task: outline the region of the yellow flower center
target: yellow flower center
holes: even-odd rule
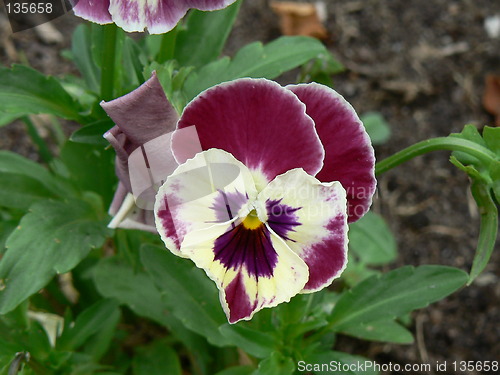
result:
[[[243,225],[246,229],[253,230],[260,228],[263,224],[258,217],[257,214],[256,210],[254,208],[247,216],[243,221]]]

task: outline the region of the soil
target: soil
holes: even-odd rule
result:
[[[358,112],[379,111],[391,125],[392,137],[387,143],[375,149],[379,160],[421,140],[461,131],[465,124],[473,124],[480,128],[495,121],[482,107],[481,101],[486,73],[500,74],[500,38],[489,37],[483,23],[488,16],[500,15],[500,2],[495,0],[435,0],[431,1],[383,0],[324,0],[327,11],[326,27],[330,34],[325,44],[346,67],[346,72],[334,77],[336,90],[346,97]],[[397,238],[399,257],[389,268],[405,265],[442,264],[470,270],[479,228],[478,213],[469,191],[469,179],[449,162],[449,152],[439,152],[417,158],[381,176],[378,181],[378,192],[373,208],[385,217]],[[478,374],[482,372],[452,371],[452,361],[500,361],[500,251],[495,251],[487,268],[474,284],[431,306],[415,313],[410,328],[416,335],[416,343],[406,346],[363,342],[349,338],[340,338],[337,349],[371,358],[382,364],[431,364],[431,371],[413,371],[414,374],[437,373],[436,362],[447,362],[447,370],[441,374]],[[47,74],[62,74],[72,70],[71,64],[60,56],[61,49],[68,47],[71,31],[79,20],[69,15],[50,23],[64,35],[61,43],[47,44],[32,30],[12,34],[2,21],[0,57],[4,65],[17,61],[27,61],[34,67]],[[229,40],[226,53],[231,54],[245,43],[258,40],[266,42],[280,36],[277,16],[270,9],[267,0],[246,0],[243,4],[238,20]],[[34,148],[24,135],[22,125],[16,123],[0,129],[0,148],[14,150],[33,158],[37,157]],[[294,74],[279,78],[284,83],[294,82]]]

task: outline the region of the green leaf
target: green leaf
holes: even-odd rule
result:
[[[164,301],[169,306],[169,310],[188,328],[206,337],[212,345],[221,346],[234,344],[219,331],[219,326],[228,322],[222,311],[216,287],[201,269],[196,268],[191,261],[177,257],[165,249],[150,245],[146,245],[141,248],[141,259],[147,271],[153,278],[157,286],[165,297]]]
[[[120,312],[118,308],[118,304],[115,300],[103,299],[88,308],[79,315],[71,328],[65,329],[60,337],[57,341],[57,349],[65,351],[74,351],[80,347],[93,335],[106,328],[111,322],[116,320],[120,316]]]
[[[69,171],[70,178],[79,189],[81,191],[92,191],[103,197],[103,202],[106,207],[110,204],[114,193],[114,187],[117,179],[113,163],[116,154],[110,149],[107,150],[102,147],[68,141],[62,148],[60,158]]]
[[[101,260],[93,270],[93,277],[95,285],[100,294],[107,298],[113,298],[126,305],[135,313],[139,316],[146,317],[168,327],[172,326],[178,320],[172,319],[171,320],[165,305],[162,301],[161,295],[150,276],[144,272],[135,270],[115,257]]]
[[[328,86],[333,87],[332,75],[337,74],[345,70],[344,66],[329,52],[320,55],[303,66],[299,82],[317,82]]]
[[[80,128],[73,133],[70,138],[71,141],[77,143],[89,144],[97,146],[104,147],[108,146],[109,144],[107,140],[103,138],[104,133],[112,128],[114,124],[111,119],[107,118],[108,119],[103,119],[84,126]]]
[[[189,14],[186,20],[185,28],[178,32],[174,57],[182,66],[191,66],[200,67],[218,58],[221,53],[237,15],[242,1],[238,1],[232,5],[219,11],[207,12],[193,9]]]
[[[0,112],[0,127],[7,125],[11,123],[17,119],[23,116],[25,113],[22,112],[18,113],[4,113]]]
[[[0,221],[0,258],[2,253],[4,253],[6,241],[7,239],[16,227],[17,225],[17,221],[13,220],[7,220],[5,221]]]
[[[143,66],[146,62],[146,58],[141,47],[133,39],[129,37],[125,37],[123,45],[123,73],[122,80],[127,83],[126,88],[128,92],[128,86],[132,90],[140,85],[145,82],[143,78]]]
[[[91,30],[89,26],[85,24],[81,24],[74,30],[72,38],[72,57],[75,64],[78,68],[83,77],[88,88],[97,94],[100,89],[101,72],[100,69],[94,61],[92,55],[91,47],[92,43]]]
[[[374,362],[363,357],[337,351],[329,351],[325,352],[312,354],[306,357],[304,361],[299,361],[297,366],[299,371],[312,371],[312,373],[316,375],[331,374],[354,375],[376,375],[379,373],[373,367]]]
[[[29,213],[23,217],[18,227],[7,240],[7,250],[0,262],[0,315],[10,311],[30,296],[45,286],[55,274],[68,272],[78,264],[88,253],[91,249],[102,245],[109,232],[104,222],[99,221],[97,214],[89,204],[83,201],[75,200],[68,200],[64,202],[56,201],[42,201],[33,205]]]
[[[362,339],[366,340],[386,342],[402,344],[409,344],[414,342],[412,333],[398,323],[392,320],[383,320],[369,323],[362,323],[358,325],[352,325],[342,331],[342,333]]]
[[[268,333],[261,332],[241,325],[234,325],[224,324],[219,329],[220,331],[225,337],[247,353],[258,358],[266,358],[271,354],[277,345],[277,339]]]
[[[260,362],[257,370],[252,375],[290,375],[294,373],[295,369],[295,364],[292,358],[283,356],[280,352],[273,352],[269,357]]]
[[[498,209],[491,195],[487,186],[477,181],[473,181],[471,185],[471,191],[479,209],[480,215],[480,230],[477,247],[469,277],[468,285],[482,272],[488,263],[495,246],[498,232]]]
[[[164,90],[168,100],[180,114],[187,102],[187,100],[181,88],[182,88],[186,79],[194,68],[192,67],[178,67],[177,61],[171,60],[163,64],[159,64],[155,62],[145,67],[144,72],[144,77],[149,78],[152,72],[156,71],[157,76]]]
[[[367,279],[342,295],[335,306],[330,317],[331,325],[336,332],[341,332],[359,324],[368,323],[395,318],[416,309],[426,307],[431,303],[439,300],[454,292],[465,284],[467,280],[467,273],[452,267],[429,265],[415,267],[407,266],[391,271],[379,277],[375,276]]]
[[[363,263],[367,264],[378,265],[389,263],[395,259],[397,254],[396,242],[388,226],[383,218],[377,214],[369,211],[365,216],[355,223],[351,224],[349,228],[349,247]]]
[[[189,75],[184,86],[184,91],[188,101],[206,89],[222,82],[244,77],[260,78],[262,77],[272,79],[287,71],[299,66],[322,53],[327,53],[326,49],[317,39],[299,36],[288,36],[279,38],[264,46],[259,42],[252,43],[242,48],[232,60],[227,57],[218,60],[203,67]]]
[[[19,65],[14,65],[12,69],[0,67],[0,113],[3,116],[11,114],[31,114],[42,113],[51,114],[62,118],[79,121],[81,118],[80,114],[81,108],[63,88],[55,78],[46,76],[35,70],[25,66]]]
[[[54,194],[43,185],[35,179],[27,176],[13,173],[2,173],[0,176],[0,207],[14,208],[26,211],[32,204],[43,199],[54,197]]]
[[[81,351],[82,352],[90,356],[95,363],[99,362],[104,355],[106,355],[114,343],[114,340],[117,333],[117,326],[121,319],[121,314],[119,309],[116,309],[116,312],[112,313],[109,317],[105,318],[105,324],[103,324],[101,329],[96,332],[87,339]]]
[[[249,366],[234,366],[236,367],[231,367],[222,371],[217,373],[216,375],[251,375],[255,369],[253,367]]]
[[[487,126],[485,126],[483,130],[483,135],[484,141],[487,147],[494,152],[499,158],[500,156],[500,127],[495,127],[495,128]]]
[[[102,92],[99,93],[102,100],[110,100],[125,94],[127,90],[123,90],[122,85],[127,83],[129,77],[125,77],[123,62],[123,48],[125,37],[125,32],[121,29],[112,24],[102,25],[91,23],[91,53],[94,64],[100,68],[101,72],[101,81],[106,69],[113,73],[108,84],[112,84],[114,93],[111,97],[104,97]],[[106,56],[106,62],[102,62],[104,58],[103,53],[108,53]],[[113,64],[107,59],[112,55]],[[102,90],[102,82],[100,84]]]
[[[210,360],[208,352],[208,345],[202,337],[187,329],[184,326],[178,319],[169,312],[169,306],[164,300],[162,295],[154,283],[150,275],[134,269],[115,258],[108,258],[100,261],[93,270],[93,278],[97,289],[102,296],[109,298],[114,298],[121,303],[126,305],[136,314],[150,319],[166,327],[178,338],[183,342],[193,355],[199,368],[204,368]]]
[[[348,286],[353,286],[364,280],[369,277],[376,275],[380,275],[380,271],[370,268],[364,263],[355,258],[353,254],[354,252],[348,253],[348,262],[347,267],[341,276]]]
[[[482,147],[487,147],[485,142],[478,130],[474,125],[466,125],[461,133],[454,133],[450,134],[450,137],[459,138],[473,142]],[[465,165],[473,165],[477,170],[482,171],[483,167],[482,163],[475,157],[465,152],[455,151],[451,154],[461,163]]]
[[[364,126],[373,144],[382,144],[386,142],[390,137],[391,133],[390,126],[384,118],[381,113],[377,112],[369,112],[360,116]]]
[[[58,192],[61,187],[56,178],[45,168],[39,164],[10,151],[0,151],[0,173],[13,173],[29,177],[36,180],[42,184],[48,189],[55,193]]]
[[[182,373],[179,357],[176,353],[168,344],[165,340],[157,341],[150,345],[143,347],[139,347],[134,358],[132,363],[133,371],[133,375],[181,375]]]

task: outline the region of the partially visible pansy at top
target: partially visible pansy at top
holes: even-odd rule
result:
[[[143,32],[146,28],[150,34],[160,34],[165,33],[174,28],[179,21],[186,13],[190,9],[196,9],[206,11],[210,11],[222,9],[237,1],[235,0],[70,0],[73,5],[75,15],[99,24],[107,24],[114,23],[127,32]]]
[[[179,119],[172,137],[171,150],[179,166],[164,181],[156,196],[154,215],[157,230],[168,249],[176,255],[190,259],[215,282],[220,292],[220,301],[230,323],[251,319],[254,313],[265,307],[273,307],[300,293],[311,293],[329,286],[345,269],[347,262],[348,223],[356,221],[369,210],[376,185],[374,174],[374,152],[369,138],[352,106],[334,90],[316,83],[282,86],[270,80],[245,78],[217,85],[201,93],[187,105]],[[122,98],[104,104],[104,108],[118,125],[110,131],[124,137],[122,142],[137,145],[157,134],[170,132],[173,128],[173,109],[166,99],[154,74],[151,79],[138,89]],[[181,132],[194,126],[203,152],[191,147]],[[161,160],[161,153],[145,153],[145,158]],[[126,145],[117,150],[119,166],[120,154],[127,155]],[[128,188],[121,178],[122,190]],[[135,215],[131,220],[141,220]]]

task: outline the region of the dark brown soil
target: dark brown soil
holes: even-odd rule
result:
[[[349,1],[325,0],[328,13],[326,25],[330,33],[327,46],[347,68],[346,72],[335,77],[336,89],[350,101],[359,113],[376,110],[382,113],[391,125],[392,137],[388,143],[375,149],[379,160],[418,141],[460,131],[466,123],[480,127],[486,124],[493,125],[493,119],[482,109],[481,102],[485,74],[490,73],[500,74],[500,39],[489,38],[484,27],[485,17],[500,14],[500,2],[495,0],[437,0],[429,1],[383,0]],[[379,191],[373,207],[388,220],[398,242],[399,258],[390,268],[403,265],[442,264],[470,270],[479,227],[478,213],[468,189],[468,178],[448,162],[449,152],[438,152],[415,159],[379,177]],[[338,349],[370,357],[380,363],[431,364],[431,373],[437,373],[436,362],[447,361],[447,374],[477,374],[481,372],[453,372],[452,361],[500,361],[500,251],[495,251],[488,267],[473,285],[428,308],[414,314],[411,329],[417,337],[415,344],[404,346],[362,342],[347,338],[340,339]],[[23,56],[35,67],[46,73],[61,74],[72,68],[59,55],[60,48],[68,45],[68,37],[76,19],[70,15],[53,22],[54,26],[64,32],[64,43],[55,45],[44,45],[32,30],[10,35],[10,31],[2,30],[1,43],[11,43],[18,56],[10,56],[5,49],[0,54],[3,63],[7,64]],[[268,41],[280,35],[277,18],[269,8],[267,0],[245,0],[226,52],[231,53],[244,44],[255,40]],[[34,157],[33,148],[23,135],[20,123],[0,129],[0,148],[14,149]],[[426,371],[411,371],[416,374],[430,373]],[[293,81],[293,75],[283,80]]]

